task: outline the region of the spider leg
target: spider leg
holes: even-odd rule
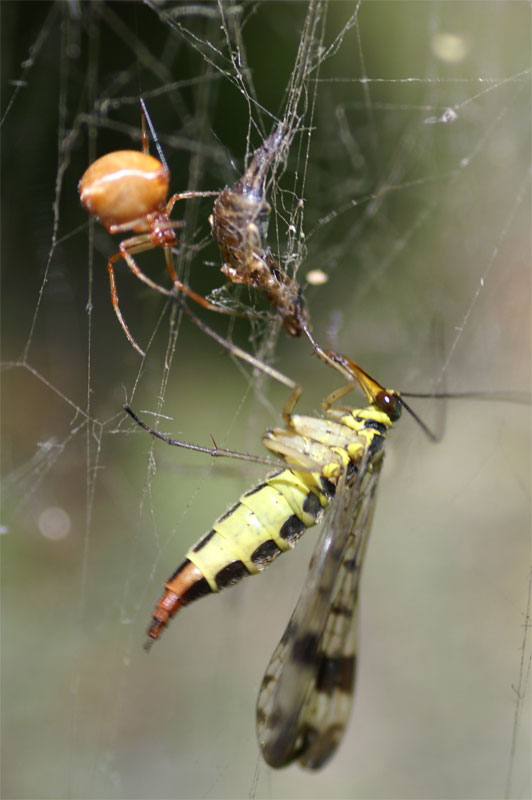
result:
[[[114,263],[120,259],[124,259],[130,269],[136,277],[147,285],[152,289],[166,296],[170,296],[173,293],[151,280],[138,266],[132,255],[154,248],[149,235],[139,235],[123,241],[120,245],[120,250],[111,257],[108,262],[108,272],[109,276],[111,297],[114,310],[127,338],[134,348],[143,356],[146,356],[144,352],[140,347],[132,336],[123,317],[119,307],[119,304],[114,267]]]
[[[224,308],[211,302],[181,282],[178,277],[174,267],[172,251],[171,247],[165,247],[164,249],[167,268],[175,288],[180,290],[197,303],[206,309],[220,313],[236,316],[246,316],[245,314],[237,312],[231,309]]]
[[[110,290],[112,303],[115,313],[122,328],[129,342],[139,354],[144,358],[145,353],[140,347],[132,336],[123,317],[119,307],[118,295],[116,285],[115,274],[112,259],[109,259],[108,264],[108,271],[110,283]]]
[[[149,278],[140,268],[133,257],[134,254],[140,253],[155,248],[148,233],[124,240],[120,245],[120,251],[109,259],[108,266],[110,273],[113,271],[112,264],[123,258],[134,275],[152,289],[166,296],[173,296],[177,288],[206,309],[226,314],[242,316],[230,309],[225,309],[208,301],[201,295],[195,292],[183,283],[178,277],[174,267],[171,246],[164,246],[165,261],[173,284],[173,290],[166,289]]]
[[[189,191],[187,192],[177,193],[171,196],[167,202],[166,207],[166,214],[170,215],[174,205],[178,200],[195,198],[200,197],[217,196],[221,193],[218,191]]]
[[[144,102],[141,97],[140,104],[141,102],[141,140],[142,152],[149,155],[149,142],[148,135],[146,127],[146,111],[145,107]]]
[[[181,291],[208,310],[234,315],[237,313],[229,309],[225,309],[208,301],[201,295],[195,292],[178,279],[173,263],[172,250],[170,246],[164,247],[165,260],[173,285],[173,290],[166,289],[149,278],[138,266],[132,255],[155,248],[148,233],[147,234],[133,237],[124,241],[120,245],[120,251],[109,259],[108,268],[112,271],[112,264],[121,258],[125,260],[133,274],[152,289],[166,296],[173,296],[176,288]]]
[[[152,289],[166,296],[170,296],[172,291],[163,287],[155,282],[144,273],[137,264],[133,255],[149,250],[154,249],[154,245],[149,234],[142,234],[125,240],[120,243],[120,250],[109,259],[108,266],[123,258],[134,275]]]
[[[120,324],[128,340],[137,352],[144,357],[145,353],[140,347],[131,334],[120,310],[114,266],[115,262],[124,259],[132,273],[140,280],[152,289],[167,297],[175,296],[175,289],[180,290],[200,305],[207,309],[222,313],[240,316],[237,312],[213,304],[181,282],[178,278],[174,267],[171,247],[164,247],[165,259],[173,285],[173,290],[167,289],[157,283],[150,278],[141,270],[133,256],[137,254],[155,248],[149,234],[143,234],[121,241],[119,252],[115,253],[108,261],[108,269],[111,298],[114,310]]]
[[[293,380],[266,363],[261,361],[229,340],[225,339],[212,329],[196,316],[186,304],[179,298],[178,300],[183,310],[195,325],[207,335],[215,341],[232,355],[250,365],[256,370],[261,372],[289,389],[291,393],[283,408],[283,419],[288,420],[302,392],[302,387],[294,382]]]

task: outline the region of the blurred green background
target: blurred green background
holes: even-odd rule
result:
[[[507,403],[411,401],[430,425],[446,417],[446,438],[434,448],[410,419],[402,419],[390,440],[362,588],[361,651],[354,715],[340,752],[323,772],[308,776],[295,767],[276,774],[260,761],[254,733],[254,703],[264,668],[298,597],[316,532],[259,578],[186,609],[148,657],[142,650],[144,632],[164,581],[193,542],[264,470],[220,461],[155,444],[125,421],[120,407],[127,397],[136,410],[155,411],[164,396],[162,429],[189,441],[260,453],[260,433],[279,421],[285,390],[247,375],[217,345],[119,266],[120,307],[136,339],[150,350],[143,363],[127,342],[112,311],[105,264],[119,241],[89,221],[78,203],[77,182],[91,160],[113,149],[139,147],[139,96],[144,95],[171,170],[172,190],[220,188],[240,176],[245,158],[284,113],[299,44],[310,59],[299,108],[300,122],[283,174],[270,188],[272,249],[303,284],[309,269],[325,269],[330,281],[306,292],[316,338],[352,356],[388,387],[430,392],[443,376],[449,391],[530,390],[530,5],[467,2],[200,3],[2,2],[2,195],[3,787],[5,798],[165,798],[212,797],[493,798],[530,796],[529,684],[512,745],[530,571],[530,408]],[[311,354],[306,343],[268,334],[268,325],[253,325],[207,314],[203,319],[250,350],[270,347],[275,366],[305,386],[300,408],[311,414],[338,381]],[[204,294],[223,283],[218,252],[209,239],[210,200],[177,206],[173,216],[185,219],[178,262],[188,283]],[[148,253],[138,262],[160,282],[168,281],[160,253]],[[435,322],[443,327],[443,347],[430,335]],[[304,238],[290,239],[301,213]],[[168,351],[177,324],[177,344]]]

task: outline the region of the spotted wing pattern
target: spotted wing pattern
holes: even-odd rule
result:
[[[379,474],[383,455],[384,439],[379,436],[359,464],[354,475],[339,481],[333,506],[325,523],[312,557],[304,589],[284,634],[271,659],[262,682],[257,704],[257,734],[264,758],[272,767],[282,767],[297,759],[304,768],[316,769],[322,766],[336,750],[345,729],[351,707],[356,665],[357,599],[361,567],[371,526]]]

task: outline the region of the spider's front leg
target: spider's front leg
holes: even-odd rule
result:
[[[235,316],[247,316],[231,309],[225,308],[210,302],[204,297],[182,283],[178,277],[174,267],[172,251],[171,247],[164,247],[165,259],[168,270],[175,290],[180,290],[189,297],[204,308],[219,313]],[[165,293],[172,294],[170,291]]]
[[[133,255],[153,248],[153,244],[148,233],[130,238],[121,242],[119,252],[115,253],[108,261],[108,271],[110,283],[110,291],[113,308],[120,324],[129,342],[140,355],[144,357],[145,353],[140,347],[131,334],[120,310],[114,265],[120,258],[125,260],[129,268],[137,278],[156,291],[166,296],[170,296],[171,292],[153,281],[138,267]]]

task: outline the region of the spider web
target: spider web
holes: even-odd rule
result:
[[[90,161],[111,150],[140,147],[139,96],[144,96],[170,168],[172,191],[218,189],[237,180],[254,150],[282,118],[293,137],[288,155],[269,180],[270,246],[284,268],[304,286],[311,270],[323,270],[330,280],[305,290],[316,339],[353,357],[387,386],[408,390],[530,391],[530,7],[522,3],[347,2],[71,3],[3,3],[3,343],[4,751],[3,796],[17,798],[319,797],[486,798],[530,796],[529,638],[530,409],[507,402],[447,402],[445,440],[433,448],[409,419],[402,419],[390,439],[362,589],[361,653],[354,712],[344,745],[324,773],[272,772],[259,761],[254,731],[254,702],[264,668],[297,599],[315,533],[260,578],[185,610],[147,657],[140,645],[164,581],[196,538],[264,471],[163,447],[129,424],[121,409],[123,401],[180,439],[260,453],[260,433],[278,420],[287,391],[232,359],[165,298],[151,292],[119,264],[116,276],[122,312],[148,357],[141,361],[119,328],[111,306],[105,265],[118,241],[86,218],[77,198],[77,182]],[[305,386],[300,408],[310,414],[337,382],[302,341],[288,339],[259,296],[230,286],[231,300],[257,311],[253,322],[204,312],[205,322]],[[176,262],[183,280],[204,295],[225,284],[208,223],[213,198],[177,204],[172,217],[184,220]],[[162,284],[166,279],[162,254],[139,255],[144,270]],[[411,401],[429,424],[442,413],[433,401]]]

